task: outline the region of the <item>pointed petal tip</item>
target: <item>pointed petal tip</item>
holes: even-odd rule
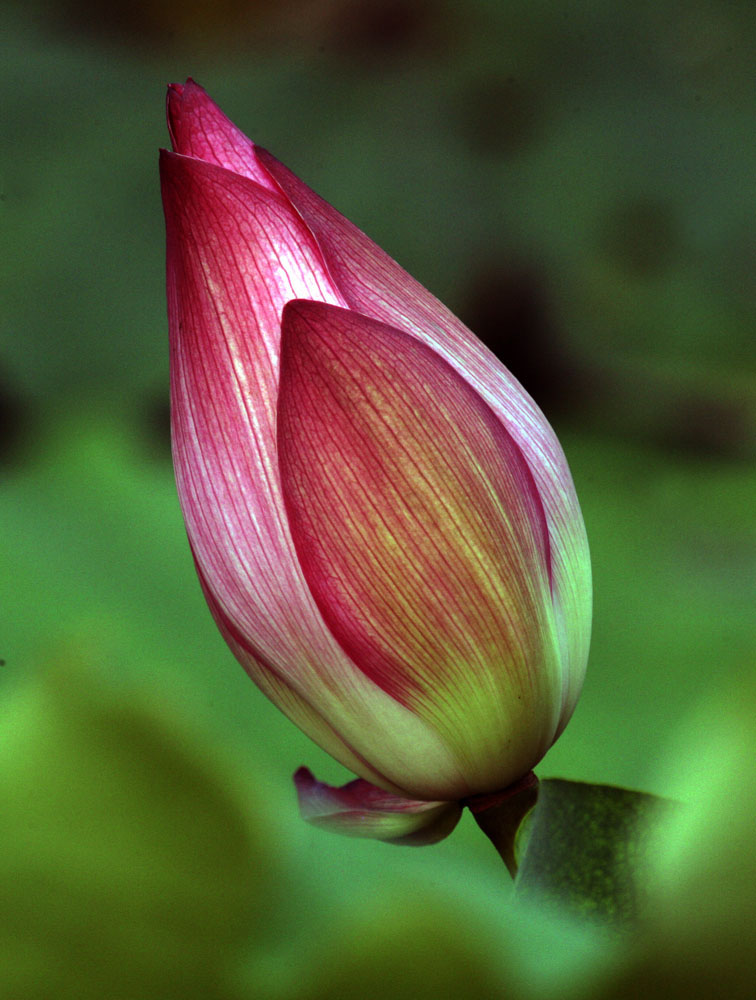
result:
[[[203,95],[208,101],[210,100],[204,88],[199,84],[189,75],[184,83],[170,82],[167,85],[168,95],[168,100],[179,100],[188,94],[191,95],[194,91],[198,96]]]
[[[298,791],[300,788],[304,790],[311,786],[316,780],[310,770],[305,766],[300,766],[294,774],[293,777],[294,784]]]
[[[302,335],[318,337],[322,336],[329,317],[335,314],[342,315],[345,322],[350,321],[350,311],[326,302],[312,299],[296,298],[288,301],[284,306],[281,317],[281,347],[282,353],[291,346],[293,341]]]
[[[456,802],[432,802],[407,799],[389,793],[362,779],[356,779],[339,788],[318,781],[306,767],[300,767],[293,776],[302,818],[313,825],[343,835],[382,840],[390,843],[416,846],[433,844],[445,838],[454,829],[461,815],[461,805]]]
[[[202,86],[196,83],[190,76],[184,84],[170,83],[167,90],[167,122],[172,145],[175,152],[218,165],[230,171],[248,177],[268,189],[278,191],[278,187],[257,159],[254,143],[230,120]]]
[[[295,318],[301,320],[311,318],[314,320],[327,315],[333,310],[337,310],[341,313],[345,313],[349,314],[350,310],[339,307],[327,302],[302,298],[295,298],[288,301],[285,306],[282,317],[288,316],[291,319]]]
[[[191,77],[187,77],[185,84],[173,82],[168,84],[166,99],[166,111],[168,128],[173,148],[176,152],[188,152],[187,146],[193,125],[192,118],[196,118],[198,105],[205,104],[214,108],[214,104],[209,97],[204,89],[195,82]]]
[[[183,95],[185,89],[191,89],[193,88],[205,94],[204,88],[200,85],[190,76],[188,76],[183,84],[176,82],[169,82],[167,85],[169,93],[173,92],[179,97]]]

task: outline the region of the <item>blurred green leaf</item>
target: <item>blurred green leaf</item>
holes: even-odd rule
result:
[[[270,904],[271,852],[264,832],[252,828],[206,752],[128,693],[109,691],[86,670],[60,665],[6,697],[0,712],[0,842],[0,992],[7,997],[46,998],[225,998],[231,995],[225,984],[241,949]]]
[[[756,852],[754,848],[754,816],[756,812],[756,684],[750,671],[737,684],[704,701],[679,734],[669,752],[666,767],[680,797],[691,804],[660,825],[655,834],[655,861],[643,898],[639,933],[605,985],[592,995],[605,1000],[708,1000],[713,997],[725,997],[729,1000],[752,1000],[756,989]]]
[[[516,847],[519,865],[515,886],[519,897],[550,903],[583,918],[605,922],[618,927],[627,926],[637,917],[639,896],[649,868],[649,847],[655,825],[672,807],[671,803],[646,794],[617,787],[553,779],[540,781],[537,802],[518,832]]]
[[[491,956],[488,937],[477,916],[461,905],[426,890],[410,899],[388,894],[374,899],[329,928],[330,933],[308,957],[307,978],[294,992],[295,1000],[385,1000],[416,1000],[464,997],[468,1000],[492,1000],[504,996],[522,996],[506,986]],[[514,981],[515,975],[510,966],[508,978]]]

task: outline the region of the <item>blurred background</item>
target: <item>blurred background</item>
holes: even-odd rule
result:
[[[64,997],[71,967],[105,953],[91,993],[129,943],[101,950],[96,935],[108,921],[65,923],[86,872],[99,892],[110,871],[108,823],[134,828],[121,879],[143,901],[128,910],[143,937],[184,911],[196,913],[196,926],[176,930],[177,970],[207,926],[203,905],[237,928],[202,959],[210,979],[181,982],[176,995],[251,995],[249,983],[302,985],[293,954],[320,953],[324,928],[349,926],[357,943],[391,925],[396,906],[411,923],[419,893],[439,943],[450,928],[479,923],[496,976],[509,965],[500,944],[508,904],[502,863],[467,815],[451,838],[432,848],[400,848],[330,836],[299,821],[290,774],[304,763],[322,779],[341,784],[349,775],[298,732],[250,683],[213,626],[196,580],[175,493],[170,460],[163,226],[157,170],[157,148],[166,144],[164,85],[194,76],[237,124],[370,235],[485,340],[537,400],[560,436],[573,472],[591,543],[595,586],[594,640],[584,693],[569,727],[538,773],[669,793],[663,760],[672,734],[702,698],[753,671],[756,260],[755,9],[750,2],[635,3],[461,0],[112,0],[30,0],[4,8],[2,41],[3,145],[0,202],[5,239],[0,324],[0,443],[3,543],[0,711],[4,711],[7,835],[26,847],[1,876],[27,900],[59,900],[49,926],[65,928],[58,953],[32,946],[35,910],[0,942],[0,960],[19,977],[13,996],[51,996],[33,986],[52,977]],[[537,962],[521,956],[523,981],[547,984],[586,958],[571,936],[536,922],[507,927],[507,949],[542,935]],[[175,861],[174,837],[192,860],[159,893],[152,875]],[[153,985],[151,964],[142,985],[112,996],[172,996],[170,984]],[[213,964],[226,947],[241,957],[234,987]],[[235,883],[265,901],[253,921],[244,894],[224,911]],[[97,826],[86,818],[106,788],[116,789]],[[70,996],[87,996],[79,964]],[[225,839],[236,823],[239,864]],[[121,905],[104,891],[102,914]],[[263,870],[278,888],[259,888]],[[188,870],[196,894],[184,899]],[[20,912],[13,893],[1,905]]]

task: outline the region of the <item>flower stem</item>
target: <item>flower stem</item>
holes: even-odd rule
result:
[[[516,877],[518,867],[515,852],[516,835],[522,821],[537,801],[539,783],[535,773],[531,771],[520,779],[501,791],[470,797],[461,803],[469,808],[481,830],[486,834],[500,855],[513,879]]]

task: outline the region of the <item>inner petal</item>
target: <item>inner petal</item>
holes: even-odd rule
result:
[[[453,735],[461,722],[501,735],[511,729],[514,702],[526,706],[543,701],[535,691],[555,682],[555,644],[549,580],[548,539],[543,508],[531,474],[519,450],[487,404],[444,359],[412,336],[348,310],[311,301],[291,302],[284,311],[278,419],[278,442],[283,494],[293,539],[306,579],[330,629],[356,664],[391,696]],[[545,738],[541,723],[533,738]]]

